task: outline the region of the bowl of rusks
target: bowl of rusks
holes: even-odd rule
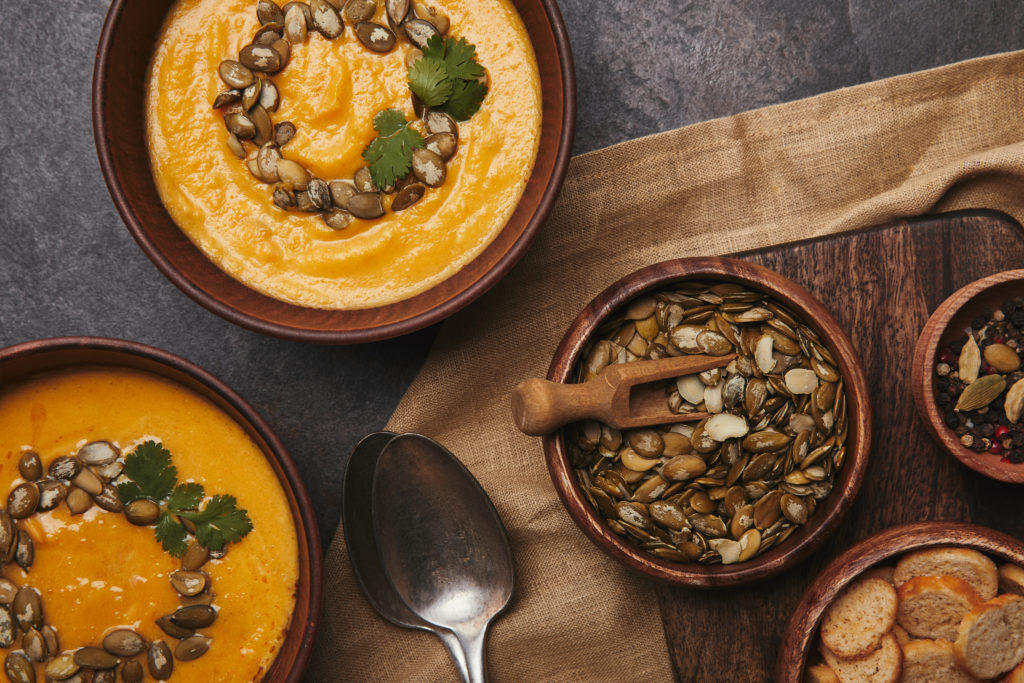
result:
[[[1024,681],[1024,543],[988,528],[958,523],[926,522],[890,529],[858,543],[831,563],[808,589],[787,627],[778,664],[778,680],[821,683],[977,681]]]

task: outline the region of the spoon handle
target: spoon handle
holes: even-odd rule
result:
[[[468,676],[465,680],[466,683],[486,683],[487,679],[485,660],[485,644],[487,629],[486,624],[476,632],[465,632],[456,630],[455,634],[465,654],[468,667]]]
[[[458,637],[453,633],[445,629],[438,629],[435,632],[449,653],[463,683],[471,683],[470,674],[466,654]]]

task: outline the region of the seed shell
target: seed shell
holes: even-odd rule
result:
[[[373,22],[362,20],[355,25],[355,33],[362,44],[370,50],[380,53],[385,53],[390,51],[394,47],[396,40],[396,36],[389,28]]]
[[[19,475],[23,478],[32,482],[36,481],[42,476],[43,468],[41,460],[37,452],[31,451],[26,451],[20,458],[18,464]]]
[[[155,640],[150,645],[147,654],[147,662],[150,675],[157,680],[166,680],[170,678],[173,672],[174,665],[172,653],[166,642],[162,640]]]

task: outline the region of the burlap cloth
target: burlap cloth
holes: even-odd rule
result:
[[[582,536],[558,501],[544,464],[540,441],[518,433],[510,421],[510,389],[522,379],[545,374],[553,352],[568,325],[593,296],[620,277],[645,265],[675,257],[723,254],[864,227],[902,217],[965,208],[996,208],[1024,221],[1024,54],[1022,50],[872,83],[670,131],[579,156],[572,161],[559,202],[524,260],[492,291],[444,324],[428,359],[386,428],[421,432],[437,439],[461,458],[492,497],[509,531],[516,561],[517,596],[509,611],[495,622],[488,645],[489,669],[493,681],[666,681],[673,676],[653,585],[627,572]],[[439,641],[430,634],[396,628],[372,611],[355,582],[340,529],[327,554],[323,622],[309,677],[315,681],[454,681],[458,678]]]

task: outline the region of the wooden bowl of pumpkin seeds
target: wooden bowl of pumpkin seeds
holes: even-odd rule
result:
[[[249,404],[224,383],[189,361],[164,351],[131,341],[93,337],[60,337],[26,342],[0,349],[0,387],[13,386],[41,375],[82,368],[106,368],[134,370],[157,376],[184,387],[210,402],[233,419],[265,455],[284,492],[293,522],[297,545],[298,569],[292,616],[273,662],[259,680],[269,683],[297,683],[302,679],[318,627],[322,597],[322,551],[313,507],[295,463],[271,428]],[[105,667],[116,648],[111,648],[105,637],[103,647],[84,647],[76,651],[75,670],[93,668],[113,680],[114,671]],[[210,551],[202,551],[193,565],[193,549],[202,550],[193,543],[182,559],[183,570],[202,564],[210,555]],[[177,617],[196,617],[179,610],[166,618],[174,625],[181,625]],[[14,671],[29,680],[36,679],[16,665]],[[13,517],[0,509],[0,522],[11,522]],[[151,644],[163,644],[165,656],[170,657],[170,649],[162,639]],[[109,512],[120,507],[104,506],[97,497],[96,504]],[[121,629],[122,633],[141,640],[133,631]],[[25,660],[20,666],[31,667],[22,655],[14,658]],[[47,662],[67,659],[66,653]],[[17,594],[31,594],[34,590],[27,588]],[[56,474],[52,463],[48,475]],[[68,463],[76,458],[58,458]],[[92,444],[110,446],[105,441]],[[70,496],[65,501],[71,509]],[[12,509],[10,497],[6,507]],[[209,605],[199,609],[210,611]],[[86,471],[80,461],[77,466]]]
[[[924,326],[915,346],[911,375],[913,396],[919,413],[930,431],[943,448],[968,467],[985,476],[1007,482],[1024,483],[1024,371],[1020,358],[1024,351],[1024,270],[1012,270],[994,274],[967,284],[939,305]]]
[[[116,208],[136,242],[161,273],[193,300],[229,321],[256,332],[299,341],[330,344],[364,343],[407,334],[445,319],[489,290],[522,256],[554,205],[568,166],[575,129],[576,102],[574,66],[566,28],[555,0],[512,0],[527,30],[536,56],[543,109],[537,158],[517,206],[500,233],[477,257],[446,280],[413,297],[387,305],[361,309],[339,310],[309,308],[272,298],[242,284],[215,265],[176,225],[159,197],[149,159],[145,122],[145,87],[148,63],[173,0],[112,0],[99,41],[92,86],[93,129],[101,170]],[[341,0],[331,0],[331,6],[342,6]]]
[[[561,500],[578,526],[608,555],[647,577],[670,584],[714,588],[746,584],[778,574],[809,556],[836,527],[859,491],[867,463],[872,428],[865,375],[856,350],[827,310],[799,285],[765,268],[725,257],[671,260],[639,270],[606,289],[575,319],[555,353],[546,379],[565,384],[589,380],[610,364],[690,354],[737,355],[726,367],[664,382],[665,399],[673,412],[707,412],[709,417],[694,421],[621,432],[593,421],[577,422],[543,439],[548,468]]]

